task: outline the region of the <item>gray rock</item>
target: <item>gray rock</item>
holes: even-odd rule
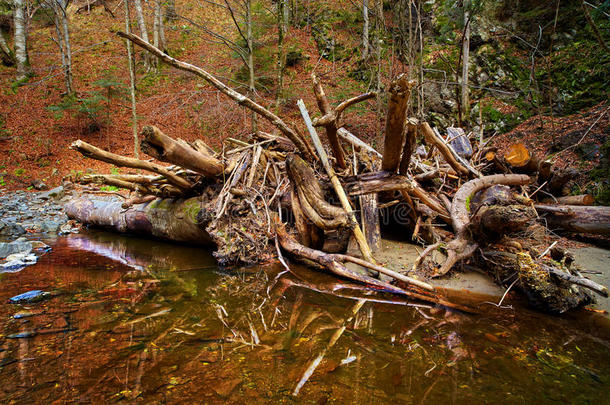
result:
[[[2,221],[4,222],[0,222],[0,235],[5,236],[16,236],[21,235],[26,233],[26,230],[19,224],[12,222],[6,222]]]
[[[56,199],[57,200],[61,199],[64,195],[65,194],[63,186],[59,186],[57,187],[52,189],[46,192],[40,194],[38,198],[42,200]]]
[[[9,243],[0,243],[0,257],[4,258],[12,254],[19,253],[30,253],[32,250],[32,244],[28,241],[17,240]]]
[[[19,270],[25,267],[26,267],[26,263],[23,262],[19,260],[14,260],[1,264],[0,267],[1,267],[3,272]]]

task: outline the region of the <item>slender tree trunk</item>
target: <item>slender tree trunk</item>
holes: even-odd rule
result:
[[[17,64],[17,80],[25,80],[31,72],[29,64],[29,59],[27,49],[27,30],[26,23],[25,0],[14,0],[14,33],[15,53],[15,57]]]
[[[279,109],[282,100],[283,90],[283,80],[286,58],[284,47],[284,38],[287,31],[288,20],[286,11],[288,8],[286,4],[287,0],[278,0],[277,4],[278,34],[278,64],[277,81],[276,106]]]
[[[153,45],[161,50],[165,51],[165,39],[163,19],[161,3],[161,0],[155,0],[154,18],[153,39]],[[160,60],[157,64],[158,68]]]
[[[150,43],[147,29],[143,11],[142,6],[141,0],[134,0],[134,6],[136,14],[136,18],[141,37],[145,42]],[[144,59],[147,70],[151,68],[153,64],[153,60],[148,53],[144,52]]]
[[[4,33],[0,32],[0,48],[1,52],[0,57],[2,59],[2,63],[6,66],[14,66],[16,62],[14,53],[8,45],[4,36]]]
[[[362,59],[365,60],[369,57],[369,21],[368,4],[368,0],[363,0],[363,23],[362,46]]]
[[[246,0],[246,13],[247,35],[248,56],[249,82],[249,97],[253,99],[255,92],[255,77],[254,66],[253,43],[252,20],[252,4],[251,0]],[[255,132],[257,129],[257,118],[255,113],[251,111],[251,118],[252,128]]]
[[[139,150],[138,129],[136,105],[135,88],[135,66],[133,58],[133,45],[130,40],[126,40],[128,63],[130,78],[130,92],[132,116],[132,124],[134,144],[134,156],[139,159]],[[128,0],[124,0],[125,10],[125,29],[126,33],[130,34],[130,23],[129,2]]]
[[[469,109],[469,91],[468,82],[469,62],[470,34],[470,23],[469,0],[464,0],[464,25],[465,23],[464,36],[462,46],[463,61],[462,66],[461,100],[463,116],[467,120]]]
[[[52,4],[55,16],[55,24],[58,37],[58,43],[61,55],[62,65],[65,75],[66,92],[70,95],[73,91],[73,83],[70,36],[69,23],[66,9],[68,2],[64,2],[61,0],[54,0],[53,4]]]

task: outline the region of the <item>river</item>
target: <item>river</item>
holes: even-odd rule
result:
[[[89,402],[94,403],[349,403],[358,404],[413,403],[471,404],[476,403],[606,403],[610,373],[610,328],[607,316],[584,310],[558,317],[540,314],[520,305],[502,308],[482,303],[475,305],[476,313],[468,314],[410,302],[395,296],[367,292],[358,286],[294,264],[290,273],[278,264],[241,268],[220,269],[208,250],[97,231],[88,231],[45,241],[53,247],[38,263],[17,273],[0,274],[0,291],[2,328],[0,340],[1,403]],[[10,297],[33,289],[51,292],[49,300],[25,305],[7,303]]]

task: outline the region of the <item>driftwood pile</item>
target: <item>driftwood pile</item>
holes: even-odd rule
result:
[[[561,312],[591,302],[590,290],[607,297],[607,289],[582,276],[572,263],[572,255],[557,247],[552,229],[610,235],[610,210],[606,207],[593,207],[590,196],[565,196],[565,187],[574,173],[555,169],[550,162],[537,160],[524,145],[516,144],[503,156],[482,142],[474,147],[460,128],[449,128],[445,137],[427,123],[407,116],[410,94],[416,83],[401,75],[389,85],[383,154],[379,152],[342,127],[341,114],[352,105],[379,96],[369,92],[331,107],[320,81],[313,75],[313,88],[321,115],[312,119],[303,101],[297,102],[304,124],[289,123],[247,97],[231,89],[201,68],[176,60],[136,36],[119,32],[119,36],[135,43],[169,65],[198,75],[236,102],[272,123],[276,133],[255,132],[247,142],[228,137],[222,152],[215,151],[200,140],[190,143],[174,138],[151,126],[142,129],[140,149],[159,163],[116,155],[78,140],[71,147],[87,157],[152,174],[86,174],[71,180],[83,184],[109,185],[132,191],[122,202],[94,195],[75,199],[65,207],[69,216],[85,223],[175,240],[216,245],[215,255],[221,264],[256,263],[278,258],[286,267],[282,252],[340,276],[363,282],[375,289],[453,307],[460,307],[439,297],[426,279],[441,276],[458,266],[473,265],[488,269],[500,284],[521,289],[535,306],[553,312]],[[385,267],[374,258],[380,246],[380,211],[392,217],[393,209],[408,207],[406,220],[395,220],[392,226],[402,229],[406,239],[426,246],[408,273],[400,273]],[[359,248],[360,257],[345,254],[350,240]],[[316,131],[324,131],[327,149]]]

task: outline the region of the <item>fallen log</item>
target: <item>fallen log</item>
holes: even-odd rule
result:
[[[591,303],[593,298],[582,288],[576,288],[568,278],[574,281],[567,269],[560,269],[554,264],[540,260],[534,260],[528,252],[513,253],[501,251],[485,250],[481,256],[483,263],[491,263],[496,274],[496,281],[502,284],[514,279],[516,273],[518,282],[516,287],[524,293],[531,305],[538,309],[553,313],[563,313],[569,310]]]
[[[163,175],[171,183],[177,187],[185,191],[191,189],[192,185],[190,182],[172,172],[167,168],[157,164],[138,159],[126,157],[102,150],[81,140],[76,140],[70,147],[87,157],[109,163],[119,167],[126,167],[145,170]]]
[[[156,199],[150,202],[139,204],[135,204],[126,209],[122,207],[122,201],[105,199],[100,197],[81,197],[68,201],[64,207],[66,215],[70,218],[89,225],[110,229],[122,233],[131,233],[157,237],[168,240],[193,243],[200,245],[211,245],[212,241],[209,235],[204,229],[200,220],[203,208],[202,197],[196,197],[185,199]]]
[[[153,126],[147,126],[142,129],[141,135],[142,139],[140,145],[142,151],[160,161],[171,163],[184,168],[189,169],[208,177],[213,177],[218,176],[224,173],[225,165],[219,160],[208,154],[200,152],[183,141],[173,139],[165,134],[159,129]],[[200,150],[204,150],[200,144]]]
[[[542,219],[547,222],[547,226],[553,229],[559,229],[571,232],[597,234],[606,236],[610,235],[610,207],[604,206],[547,205],[541,204],[537,204],[533,207],[541,214]]]
[[[592,195],[586,194],[581,195],[576,195],[568,196],[553,198],[548,198],[543,200],[542,203],[547,204],[575,205],[582,206],[590,206],[595,203],[595,199]]]
[[[494,185],[524,185],[530,183],[530,178],[525,175],[507,175],[502,174],[487,176],[469,181],[459,188],[453,199],[451,209],[451,218],[455,234],[455,238],[447,244],[447,259],[436,273],[435,276],[441,276],[447,273],[456,263],[469,257],[473,254],[478,246],[478,243],[471,241],[468,234],[468,229],[470,225],[470,201],[472,196],[478,191]]]

